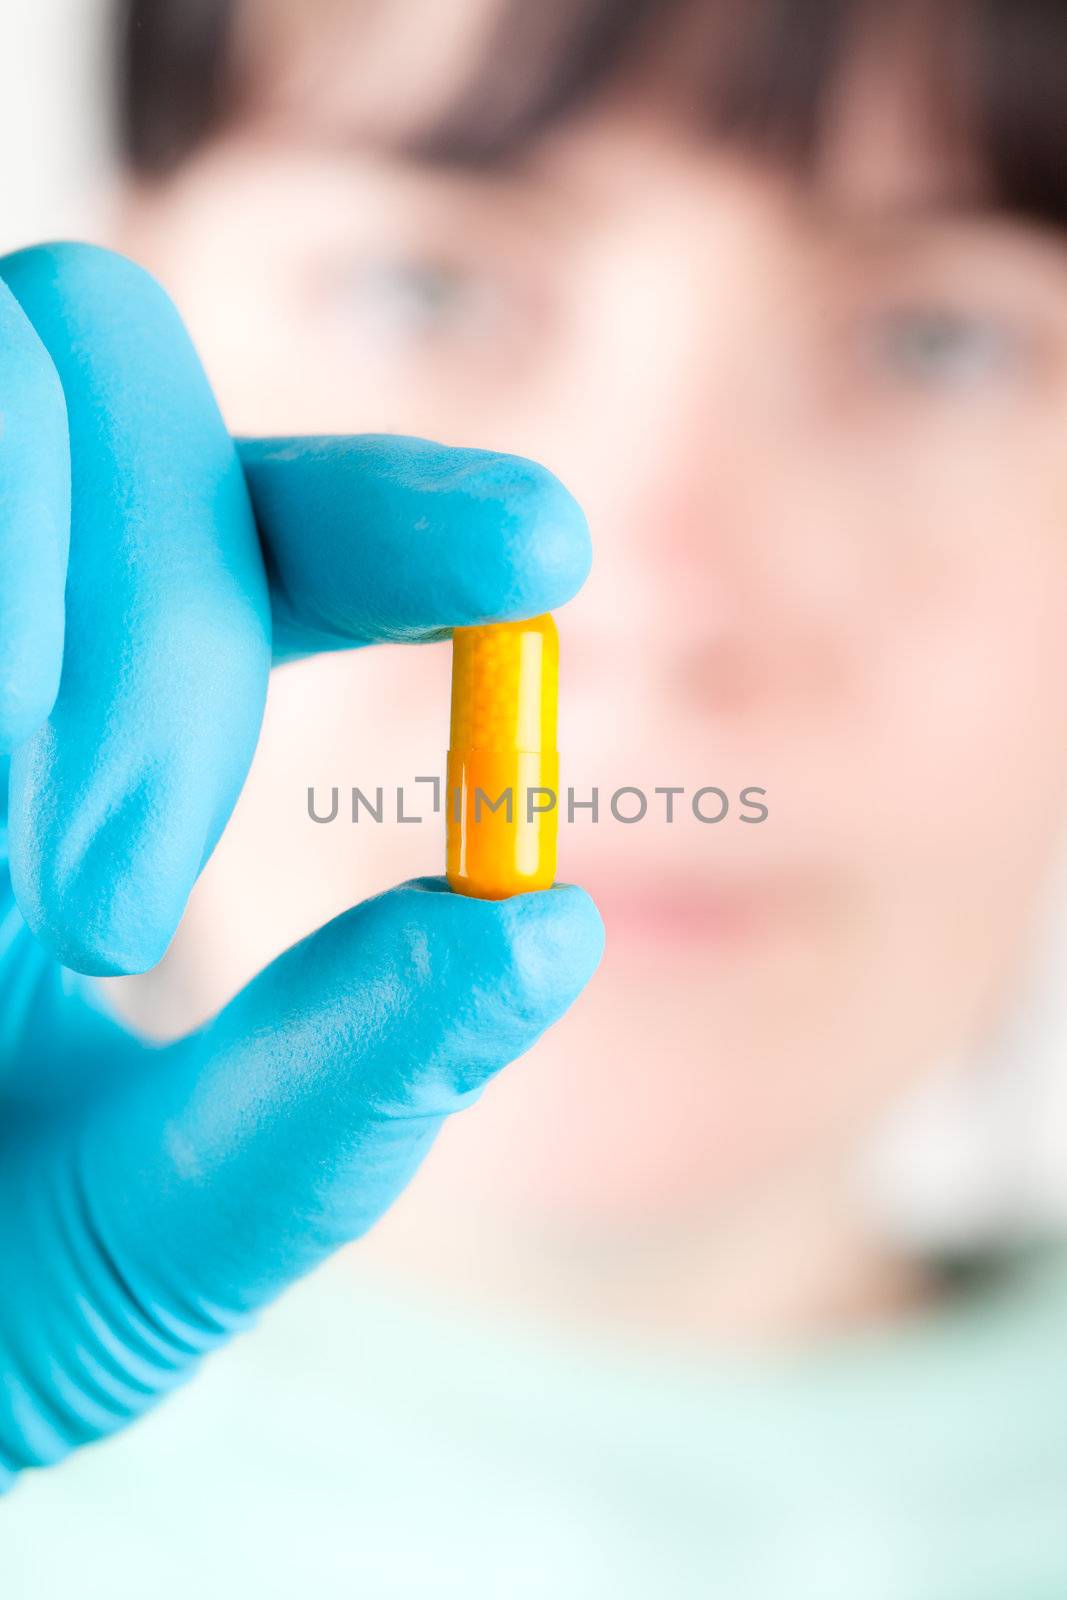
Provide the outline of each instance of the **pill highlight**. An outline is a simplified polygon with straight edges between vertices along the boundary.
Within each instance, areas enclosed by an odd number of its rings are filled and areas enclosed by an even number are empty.
[[[555,880],[558,824],[558,757],[556,746],[558,683],[558,635],[553,618],[548,613],[531,620],[456,629],[453,641],[451,731],[447,767],[446,813],[447,817],[446,877],[453,890],[478,898],[499,899],[530,890],[550,887]]]

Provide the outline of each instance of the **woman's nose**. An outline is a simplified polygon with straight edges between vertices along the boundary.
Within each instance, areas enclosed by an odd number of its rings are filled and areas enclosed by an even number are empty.
[[[721,712],[794,705],[799,699],[841,694],[855,680],[865,621],[878,577],[863,530],[869,484],[860,481],[807,398],[810,385],[788,292],[774,265],[774,242],[749,215],[717,226],[704,249],[694,247],[693,220],[662,212],[657,230],[617,256],[588,312],[576,357],[560,382],[552,458],[591,516],[595,555],[592,579],[574,609],[588,637],[604,647],[587,651],[627,671],[618,646],[624,640],[632,657]]]
[[[618,662],[620,641],[672,690],[720,715],[763,712],[844,696],[854,684],[864,635],[865,579],[858,551],[863,535],[848,507],[823,490],[819,463],[797,458],[799,448],[755,418],[747,426],[728,396],[705,389],[699,396],[664,404],[656,438],[612,453],[622,466],[581,487],[591,519],[596,554],[592,580],[577,606],[588,642],[600,640],[608,656]]]

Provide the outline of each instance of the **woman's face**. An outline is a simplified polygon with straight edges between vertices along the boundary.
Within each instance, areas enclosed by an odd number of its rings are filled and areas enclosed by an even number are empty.
[[[972,173],[926,140],[891,78],[859,63],[836,109],[819,181],[809,183],[703,141],[650,85],[620,88],[546,135],[514,169],[476,173],[406,161],[366,132],[354,59],[316,39],[316,116],[287,83],[160,187],[130,194],[119,244],[163,278],[189,323],[234,432],[397,431],[531,455],[553,468],[587,508],[595,543],[594,574],[561,618],[563,783],[602,807],[561,826],[561,873],[598,897],[609,929],[605,965],[576,1012],[449,1131],[436,1158],[439,1184],[491,1197],[498,1216],[531,1203],[599,1216],[701,1211],[845,1148],[911,1080],[979,1039],[1008,999],[1062,821],[1067,745],[1067,254],[1064,242],[983,213]],[[212,1007],[270,955],[355,899],[408,875],[442,869],[438,828],[309,821],[306,789],[391,786],[444,767],[448,646],[358,653],[286,669],[277,679],[254,776],[165,970],[173,1020]],[[621,785],[650,796],[642,823],[614,821],[607,802]],[[688,800],[709,785],[731,799],[724,821],[697,822]],[[765,789],[766,821],[742,822],[741,790]],[[666,786],[685,789],[666,823]]]

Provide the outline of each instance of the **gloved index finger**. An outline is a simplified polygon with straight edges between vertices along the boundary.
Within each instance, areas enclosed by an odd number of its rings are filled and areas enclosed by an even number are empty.
[[[446,446],[400,435],[243,440],[239,446],[271,582],[276,659],[376,642],[417,642],[441,637],[456,627],[532,616],[561,605],[579,589],[591,565],[588,525],[578,504],[551,472],[525,458]]]

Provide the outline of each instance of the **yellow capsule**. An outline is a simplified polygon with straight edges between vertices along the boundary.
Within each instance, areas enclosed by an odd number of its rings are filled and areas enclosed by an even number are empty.
[[[552,617],[547,614],[527,621],[455,629],[453,645],[451,733],[447,767],[447,880],[454,890],[477,898],[496,899],[551,886],[555,879],[558,813],[558,757],[556,749],[558,678],[558,634]]]

